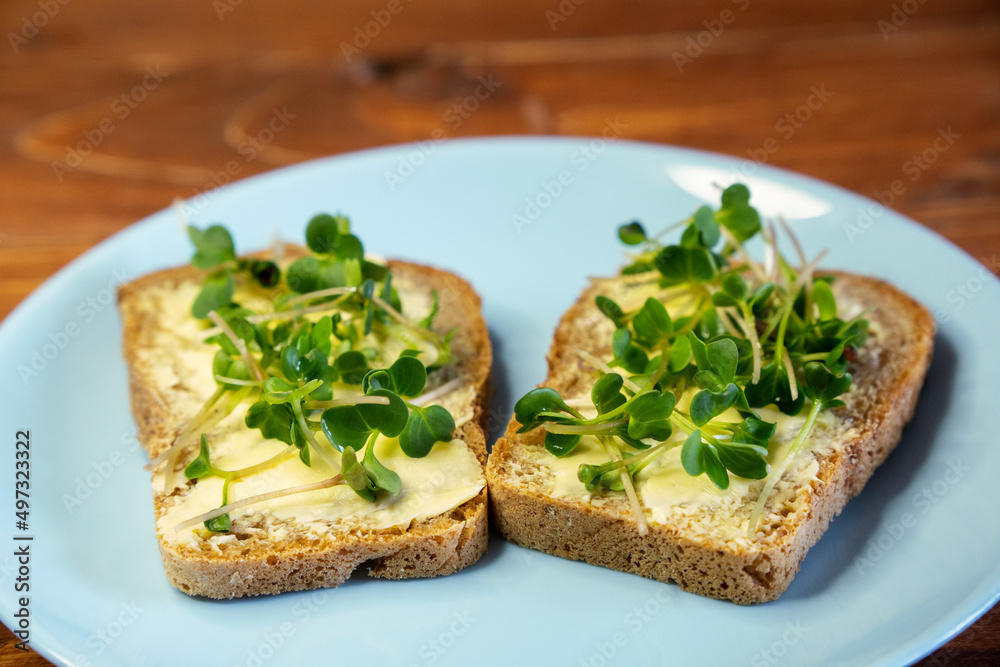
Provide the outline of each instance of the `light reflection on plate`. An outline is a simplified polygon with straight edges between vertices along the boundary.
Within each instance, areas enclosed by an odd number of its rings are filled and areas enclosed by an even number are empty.
[[[742,168],[726,168],[685,165],[667,167],[667,173],[676,184],[690,194],[708,204],[717,205],[720,191],[719,186],[723,189],[735,182],[742,182],[749,187],[753,195],[753,203],[763,216],[776,218],[780,216],[786,219],[807,219],[821,216],[831,211],[833,207],[829,201],[814,194],[778,182],[770,178],[753,175],[758,170],[755,162],[753,171]]]

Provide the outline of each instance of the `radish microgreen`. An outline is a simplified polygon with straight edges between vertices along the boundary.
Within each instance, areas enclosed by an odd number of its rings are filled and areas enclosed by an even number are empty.
[[[179,458],[201,437],[198,454],[183,469],[189,481],[212,475],[224,479],[221,508],[180,525],[203,523],[210,532],[230,532],[229,509],[251,505],[251,498],[229,503],[230,486],[241,479],[298,456],[302,464],[311,467],[317,454],[339,473],[323,482],[261,494],[255,501],[344,484],[372,503],[380,494],[397,495],[403,489],[399,476],[376,458],[375,445],[379,438],[398,438],[401,451],[409,457],[425,457],[436,443],[450,441],[456,425],[446,408],[421,402],[429,371],[451,364],[450,333],[442,335],[431,328],[439,306],[439,294],[433,293],[431,310],[418,322],[407,317],[388,266],[366,259],[362,242],[353,234],[347,217],[322,214],[311,218],[304,232],[308,251],[283,270],[270,260],[238,258],[230,232],[218,224],[202,230],[190,226],[187,231],[195,249],[192,264],[206,273],[192,307],[192,316],[205,321],[204,343],[217,346],[211,368],[218,388],[195,417],[180,432],[169,449],[149,463],[150,470],[166,463],[168,485]],[[285,443],[288,449],[267,461],[239,471],[223,471],[212,463],[206,433],[243,403],[247,405],[244,423],[264,438]],[[273,306],[256,312],[237,302],[260,303],[262,294]],[[241,299],[243,293],[252,294],[255,299]]]
[[[225,227],[215,224],[202,231],[193,226],[187,226],[188,235],[195,248],[191,264],[199,269],[211,271],[204,279],[201,290],[192,305],[191,312],[194,317],[201,319],[207,317],[210,312],[223,310],[231,306],[238,280],[270,289],[277,286],[281,278],[281,271],[273,261],[250,258],[237,258],[232,236]]]
[[[679,446],[682,467],[691,476],[705,475],[718,488],[727,489],[732,476],[766,481],[750,522],[751,535],[772,488],[813,431],[820,412],[843,405],[839,397],[851,387],[848,365],[865,341],[868,323],[861,315],[847,322],[838,317],[831,276],[815,276],[817,261],[807,262],[793,236],[803,266],[795,270],[778,250],[772,224],[766,230],[745,186],[739,183],[724,189],[718,209],[702,206],[679,225],[684,227],[678,243],[663,244],[636,220],[618,227],[619,240],[632,248],[631,263],[621,270],[622,278],[652,292],[641,305],[629,311],[607,294],[598,294],[594,305],[614,326],[609,357],[603,360],[581,351],[582,361],[594,369],[591,399],[597,416],[586,416],[569,405],[557,391],[546,386],[530,391],[514,405],[521,433],[544,428],[544,448],[555,457],[570,456],[583,436],[595,436],[610,454],[607,464],[579,466],[578,476],[589,491],[626,492],[632,501],[637,474],[664,452]],[[789,416],[808,408],[806,420],[785,458],[772,469],[766,457],[777,425],[763,420],[756,410],[772,405]],[[762,264],[752,259],[743,244],[758,235],[764,239],[768,260]],[[641,508],[633,502],[642,533]]]

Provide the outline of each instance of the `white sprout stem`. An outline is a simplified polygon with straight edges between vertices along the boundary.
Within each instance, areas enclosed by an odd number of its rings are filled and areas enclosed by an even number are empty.
[[[179,197],[175,197],[170,204],[173,211],[175,219],[182,232],[186,235],[189,222],[183,208],[183,200]]]
[[[763,236],[765,242],[764,267],[764,272],[766,276],[771,278],[771,282],[777,283],[777,274],[778,264],[776,256],[777,253],[775,229],[773,223],[768,220]]]
[[[373,294],[370,300],[380,307],[399,323],[409,328],[425,338],[433,340],[437,335],[432,331],[419,326],[394,308],[390,304],[380,297]]]
[[[439,398],[459,388],[463,383],[462,378],[455,378],[434,389],[424,393],[412,399],[409,403],[422,407]]]
[[[261,494],[227,504],[218,508],[181,522],[174,527],[174,531],[178,532],[204,522],[218,517],[228,513],[251,505],[301,493],[330,488],[344,482],[340,474],[334,477],[314,483],[306,484]]]
[[[827,251],[823,249],[812,262],[804,264],[799,275],[792,287],[790,293],[792,300],[799,289],[805,287],[806,291],[806,307],[805,311],[808,317],[812,307],[811,302],[811,290],[813,274],[821,261],[825,256]],[[793,302],[789,301],[789,308]]]
[[[265,471],[287,460],[292,458],[298,454],[298,450],[292,447],[289,447],[281,452],[257,464],[244,468],[231,471],[227,471],[233,481]]]
[[[749,254],[744,247],[732,234],[724,225],[719,226],[720,231],[730,245],[734,247],[742,257],[745,262],[762,282],[766,282],[766,275],[759,264]]]
[[[281,234],[276,228],[271,245],[271,258],[276,264],[280,264],[285,250],[285,244],[280,235]]]
[[[575,408],[584,408],[593,409],[593,403],[591,399],[583,397],[573,398],[564,399],[564,402],[569,406]]]
[[[818,254],[814,260],[804,265],[790,292],[793,299],[796,292],[805,285],[806,281],[810,280],[813,273],[821,261],[827,254],[827,250],[823,250]]]
[[[587,363],[597,370],[600,370],[605,373],[615,373],[616,371],[589,352],[581,349],[575,349],[574,351]],[[623,385],[635,393],[639,393],[641,389],[638,385],[628,378],[623,378]]]
[[[639,500],[626,466],[622,466],[618,471],[631,507],[634,516],[637,522],[638,532],[640,536],[645,536],[648,532],[648,527],[646,523],[642,506]],[[611,459],[615,462],[620,462],[622,458],[620,451],[608,441],[607,437],[599,437]]]
[[[192,432],[200,429],[202,425],[210,420],[220,410],[219,399],[225,395],[226,389],[222,386],[218,386],[215,391],[192,418],[186,423],[179,433],[174,439],[174,442],[188,436]]]
[[[333,301],[303,308],[285,311],[278,311],[247,316],[245,319],[252,324],[257,324],[269,321],[289,319],[293,319],[303,315],[320,312],[338,309],[341,301],[342,300],[338,299]],[[224,332],[220,327],[213,327],[200,332],[201,339],[208,339]]]
[[[308,404],[308,409],[314,410],[347,405],[359,405],[363,404],[380,405],[389,405],[390,401],[387,397],[381,396],[354,396],[324,401],[313,401]]]
[[[778,221],[783,230],[793,245],[802,267],[804,268],[807,263],[807,260],[802,247],[796,236],[787,224],[783,217],[779,216]]]
[[[784,354],[782,361],[788,377],[790,388],[790,393],[792,401],[796,401],[798,398],[798,391],[797,382],[790,354]]]
[[[180,450],[174,450],[167,459],[167,465],[165,469],[164,481],[162,492],[166,494],[176,487],[176,474],[175,470],[177,457],[180,455]]]
[[[244,341],[238,337],[225,320],[214,310],[208,312],[208,316],[230,340],[237,349],[247,368],[258,381],[262,382],[265,379],[263,373],[255,359],[251,355]]]
[[[663,288],[658,291],[656,296],[663,302],[670,302],[682,296],[689,295],[691,291],[689,287],[686,286],[682,287]]]
[[[789,238],[793,245],[800,262],[800,269],[801,275],[808,275],[808,280],[802,283],[805,287],[805,307],[804,312],[810,317],[812,306],[812,274],[819,260],[819,258],[810,266],[806,258],[805,254],[797,238],[785,221],[782,216],[777,219],[783,230]],[[807,265],[810,267],[807,272]]]
[[[603,276],[588,276],[587,279],[590,285],[597,287],[621,285],[628,289],[635,289],[650,285],[657,283],[662,275],[658,270],[635,274],[631,274],[627,276],[615,276],[611,277]]]
[[[313,435],[312,431],[306,422],[301,406],[298,401],[291,401],[293,412],[301,430],[309,443],[313,448],[332,468],[336,468],[337,464],[332,455],[325,446],[321,446],[317,439]]]
[[[762,348],[756,330],[756,323],[751,310],[744,305],[742,308],[743,312],[743,328],[747,337],[751,344],[753,360],[753,370],[751,384],[757,384],[760,378],[762,362]]]
[[[748,536],[751,537],[756,533],[759,521],[768,499],[777,484],[783,476],[787,468],[801,449],[803,444],[810,434],[814,426],[822,406],[821,401],[817,401],[812,404],[806,421],[789,450],[776,469],[772,470],[767,479],[766,483],[759,496],[749,521],[748,530]]]
[[[543,427],[548,432],[559,434],[591,434],[597,431],[610,431],[619,426],[627,425],[628,419],[608,422],[597,424],[563,424],[552,422],[544,422]]]
[[[175,459],[175,455],[189,445],[191,437],[197,432],[203,432],[210,429],[231,413],[235,406],[242,402],[253,388],[247,387],[237,391],[222,405],[214,404],[212,409],[201,419],[196,418],[187,424],[174,440],[169,448],[149,462],[143,469],[150,471],[154,470],[167,459]]]
[[[258,381],[233,378],[227,377],[217,374],[214,375],[215,380],[221,383],[238,386],[245,386],[258,387],[262,386],[262,382]]]
[[[357,292],[357,287],[336,287],[304,293],[285,302],[284,306],[288,306],[330,296],[336,296],[352,294]]]
[[[343,299],[336,299],[333,301],[327,302],[297,309],[252,315],[247,318],[248,321],[255,324],[274,320],[293,319],[298,317],[304,315],[338,309]]]
[[[735,313],[728,308],[723,311],[729,317],[720,317],[719,319],[730,334],[737,338],[741,338],[741,333],[736,327],[730,319],[736,317]]]

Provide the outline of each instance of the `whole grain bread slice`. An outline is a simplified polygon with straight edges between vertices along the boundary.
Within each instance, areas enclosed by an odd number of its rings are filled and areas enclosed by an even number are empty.
[[[648,521],[650,531],[642,537],[624,494],[588,497],[554,497],[540,429],[521,435],[514,419],[491,451],[487,471],[494,525],[508,540],[525,547],[674,584],[687,591],[748,605],[775,599],[787,589],[807,553],[851,498],[857,494],[900,440],[903,427],[912,416],[931,357],[936,324],[928,311],[913,299],[880,279],[834,272],[837,302],[851,317],[867,307],[876,309],[866,316],[872,324],[869,338],[850,367],[855,383],[827,425],[822,446],[801,451],[771,496],[755,537],[747,537],[746,525],[764,481],[753,483],[746,501],[714,508],[678,507],[658,521]],[[609,355],[613,327],[595,306],[595,295],[608,294],[615,281],[596,281],[563,316],[548,354],[549,374],[544,383],[567,397],[588,395],[595,376],[576,350],[585,350],[599,357]]]
[[[164,568],[171,583],[187,594],[220,599],[338,586],[359,569],[374,577],[395,579],[449,575],[476,562],[487,549],[487,491],[485,484],[478,494],[448,512],[403,526],[370,530],[331,526],[319,537],[299,524],[270,516],[249,514],[245,520],[234,519],[233,535],[208,535],[197,547],[172,545],[158,528],[157,535]],[[151,458],[163,452],[207,395],[185,380],[192,369],[185,368],[185,353],[203,344],[182,332],[172,331],[174,345],[164,346],[164,333],[176,320],[165,315],[177,306],[164,300],[171,292],[196,289],[205,274],[188,265],[147,275],[119,288],[118,301],[124,329],[124,355],[129,368],[131,403],[140,441]],[[428,387],[460,377],[466,420],[458,425],[454,438],[464,441],[484,470],[486,462],[486,447],[483,424],[490,393],[491,347],[479,297],[465,280],[445,270],[399,261],[389,261],[395,284],[407,283],[427,292],[438,290],[441,306],[433,325],[438,332],[456,331],[450,345],[457,364],[429,374]],[[157,482],[153,488],[155,519],[159,518],[197,482],[188,482],[166,492]],[[291,248],[284,256],[296,256],[300,251]]]

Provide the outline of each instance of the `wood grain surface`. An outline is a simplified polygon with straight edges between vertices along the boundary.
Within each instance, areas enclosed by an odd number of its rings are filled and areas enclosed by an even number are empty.
[[[1000,4],[989,0],[842,0],[836,3],[751,0],[674,1],[520,0],[486,4],[459,0],[342,0],[333,4],[304,0],[262,4],[233,0],[153,2],[146,0],[9,0],[0,6],[0,134],[0,318],[70,260],[129,224],[183,197],[193,197],[226,182],[318,156],[431,137],[513,134],[598,135],[611,122],[619,122],[622,138],[691,146],[790,168],[877,198],[949,239],[996,272],[1000,264]],[[1000,612],[995,609],[923,661],[922,665],[1000,665]],[[2,628],[0,665],[47,665],[40,656],[15,649],[13,636]]]

